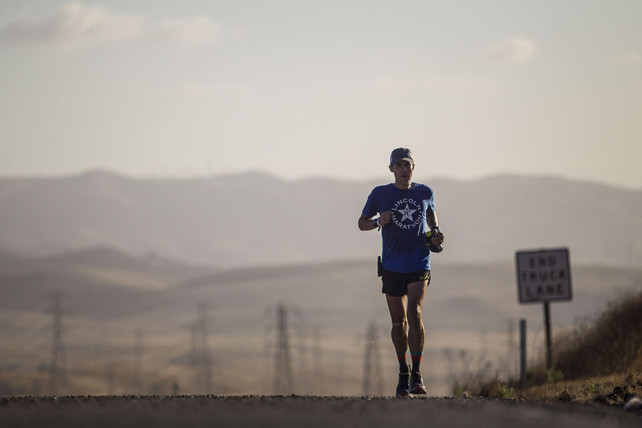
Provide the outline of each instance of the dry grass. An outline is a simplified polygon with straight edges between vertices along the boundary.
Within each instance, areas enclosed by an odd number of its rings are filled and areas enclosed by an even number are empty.
[[[557,370],[561,371],[567,379],[577,379],[584,378],[588,374],[603,376],[615,373],[623,373],[633,370],[642,371],[642,292],[637,294],[630,294],[608,304],[607,309],[593,321],[580,324],[571,332],[555,342],[556,354],[554,364]]]
[[[604,311],[593,319],[578,324],[570,331],[558,336],[554,344],[553,369],[547,370],[544,361],[540,361],[528,374],[526,387],[520,390],[517,386],[517,381],[513,380],[503,383],[496,379],[488,379],[478,385],[477,394],[482,396],[504,398],[520,398],[532,401],[548,402],[569,401],[584,402],[597,400],[609,405],[619,405],[629,396],[642,394],[642,321],[642,291],[625,295],[609,303]]]
[[[642,377],[639,373],[634,372],[627,374],[616,374],[569,381],[561,381],[537,385],[529,387],[520,392],[521,396],[531,401],[546,402],[566,402],[570,401],[577,402],[591,402],[603,396],[612,394],[617,387],[622,388],[624,394],[631,394],[640,395],[642,392]]]

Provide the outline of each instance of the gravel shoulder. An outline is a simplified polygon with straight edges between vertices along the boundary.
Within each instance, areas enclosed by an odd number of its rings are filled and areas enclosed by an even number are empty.
[[[363,427],[428,425],[432,427],[543,427],[642,427],[642,416],[615,409],[570,403],[558,404],[537,404],[506,400],[462,399],[429,397],[425,398],[398,399],[386,397],[268,396],[70,396],[66,397],[0,397],[0,427],[26,427],[39,426],[72,428],[77,426],[108,427],[138,427],[142,426],[165,427],[228,427],[251,426],[288,427],[296,426],[317,427]]]

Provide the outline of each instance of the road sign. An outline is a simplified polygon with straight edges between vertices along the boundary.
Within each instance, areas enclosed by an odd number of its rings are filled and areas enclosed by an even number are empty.
[[[527,303],[572,300],[569,252],[567,248],[557,249],[530,251],[516,251],[516,269],[519,303]]]

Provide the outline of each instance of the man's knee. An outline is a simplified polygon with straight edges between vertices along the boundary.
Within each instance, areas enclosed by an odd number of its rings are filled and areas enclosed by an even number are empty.
[[[401,330],[406,331],[407,327],[408,327],[408,323],[407,319],[405,319],[399,322],[392,322],[392,329],[395,330]]]
[[[416,316],[411,316],[409,312],[408,317],[408,326],[410,334],[412,334],[412,332],[420,332],[424,330],[424,326],[422,318],[420,313]]]
[[[422,315],[421,306],[417,306],[415,307],[409,307],[407,315],[408,321],[412,324],[421,323],[422,321]]]

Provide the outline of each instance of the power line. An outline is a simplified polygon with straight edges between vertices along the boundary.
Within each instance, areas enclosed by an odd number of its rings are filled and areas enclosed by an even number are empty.
[[[135,331],[134,350],[134,373],[132,381],[134,390],[136,393],[140,393],[143,391],[144,381],[143,383],[142,364],[142,348],[143,334],[139,331]]]
[[[192,326],[191,333],[191,343],[190,362],[195,374],[195,383],[200,393],[207,393],[211,392],[212,386],[212,361],[209,349],[207,344],[208,330],[208,312],[206,303],[198,305],[198,313],[197,322]]]
[[[52,312],[53,316],[52,331],[53,335],[52,346],[52,351],[50,365],[50,390],[53,395],[57,395],[60,388],[68,389],[68,378],[66,362],[66,352],[63,341],[62,311],[61,306],[61,293],[55,290],[52,294]]]
[[[367,328],[364,362],[363,395],[368,396],[379,395],[383,395],[383,382],[381,376],[381,368],[380,347],[377,327],[374,323],[370,323]]]
[[[307,334],[306,329],[308,327],[297,310],[294,314],[298,319],[295,323],[295,332],[296,338],[294,346],[296,350],[297,360],[297,374],[298,378],[303,378],[307,375],[308,369],[307,352],[308,354]],[[299,391],[301,386],[299,385]]]
[[[290,394],[294,393],[294,386],[288,328],[287,311],[285,305],[279,304],[276,309],[277,321],[277,328],[274,373],[274,382],[273,389],[275,394]]]

